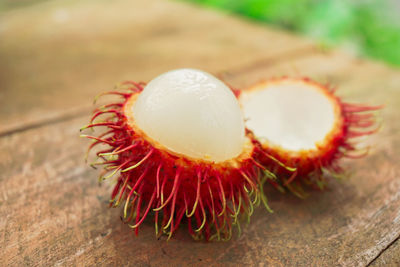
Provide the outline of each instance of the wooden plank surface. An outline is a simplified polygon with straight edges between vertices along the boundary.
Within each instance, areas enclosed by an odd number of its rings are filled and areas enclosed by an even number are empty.
[[[157,0],[137,1],[50,1],[0,15],[0,110],[0,156],[0,265],[55,265],[152,266],[213,265],[330,266],[334,265],[353,266],[396,264],[399,258],[400,214],[399,141],[400,72],[379,64],[353,58],[336,51],[328,52],[319,51],[310,42],[248,22],[183,3]],[[385,122],[381,132],[367,141],[375,146],[371,154],[365,159],[346,164],[353,174],[350,179],[342,182],[332,181],[326,193],[313,192],[306,201],[270,189],[267,194],[275,214],[269,214],[261,208],[257,209],[248,226],[243,227],[242,235],[227,242],[195,242],[183,231],[178,232],[172,241],[156,240],[151,220],[146,221],[138,238],[119,220],[120,210],[107,208],[111,184],[97,185],[97,172],[84,165],[83,156],[87,142],[79,138],[78,129],[87,122],[89,106],[94,95],[125,79],[147,80],[160,72],[183,66],[196,67],[215,73],[236,87],[245,87],[261,79],[283,75],[304,75],[339,86],[339,93],[348,99],[386,105],[381,115]]]
[[[390,247],[383,251],[382,252],[376,259],[376,260],[372,262],[371,266],[396,266],[400,266],[400,246],[399,237]]]

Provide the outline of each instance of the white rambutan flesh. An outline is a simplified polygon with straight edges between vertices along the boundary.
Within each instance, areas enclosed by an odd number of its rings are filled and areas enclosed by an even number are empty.
[[[137,126],[152,139],[158,142],[171,151],[192,158],[218,162],[228,160],[237,156],[243,151],[244,137],[244,123],[240,107],[232,91],[222,82],[210,74],[194,69],[178,69],[163,74],[150,81],[144,89],[133,106],[132,110]]]

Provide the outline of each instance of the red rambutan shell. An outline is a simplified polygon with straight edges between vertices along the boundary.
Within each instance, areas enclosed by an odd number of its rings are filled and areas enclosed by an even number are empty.
[[[123,205],[123,218],[137,234],[140,226],[149,213],[153,214],[157,234],[165,233],[170,237],[184,220],[187,224],[188,230],[193,237],[198,238],[203,237],[207,240],[214,238],[223,239],[230,239],[232,225],[239,224],[238,218],[239,214],[252,215],[253,205],[263,201],[266,206],[265,196],[260,193],[260,184],[259,177],[264,167],[256,165],[252,156],[255,148],[252,142],[248,137],[242,153],[236,158],[218,163],[186,157],[172,152],[150,138],[136,126],[134,118],[128,112],[145,85],[144,83],[127,82],[129,92],[108,92],[122,97],[121,102],[108,104],[95,111],[90,123],[86,128],[105,126],[108,130],[97,136],[85,136],[94,140],[89,149],[100,144],[105,144],[109,148],[95,153],[102,162],[96,163],[105,166],[100,179],[110,178],[115,175],[117,181],[111,195],[111,206]],[[102,122],[94,122],[100,118]]]
[[[302,185],[309,185],[313,187],[320,188],[324,188],[324,175],[326,171],[335,177],[344,171],[340,164],[342,158],[358,158],[363,156],[368,152],[368,148],[363,152],[357,148],[357,138],[363,136],[372,134],[377,132],[376,121],[374,112],[382,107],[347,103],[343,101],[336,95],[334,89],[318,83],[306,78],[291,78],[283,77],[261,82],[245,90],[235,92],[240,101],[241,97],[247,90],[251,91],[258,90],[266,90],[271,86],[278,87],[282,84],[293,83],[300,83],[317,90],[326,97],[333,106],[335,117],[335,121],[330,132],[325,137],[323,141],[316,143],[316,149],[311,149],[294,151],[286,149],[265,139],[259,140],[252,131],[248,130],[248,135],[262,148],[256,150],[254,156],[255,160],[277,175],[281,184],[297,195],[303,197],[306,193],[302,190]],[[276,164],[280,162],[283,164]]]

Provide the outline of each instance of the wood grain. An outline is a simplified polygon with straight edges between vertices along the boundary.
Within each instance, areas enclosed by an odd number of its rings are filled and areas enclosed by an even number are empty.
[[[391,246],[386,249],[373,261],[370,266],[375,266],[373,267],[382,266],[400,266],[400,243],[398,238]]]
[[[0,266],[122,266],[222,266],[253,265],[284,266],[355,266],[397,264],[399,258],[398,239],[400,235],[400,169],[398,165],[400,148],[399,130],[400,84],[400,73],[381,64],[357,59],[337,51],[321,52],[308,42],[260,26],[179,2],[152,1],[134,1],[135,10],[128,2],[119,0],[114,3],[90,1],[44,3],[10,12],[2,16],[2,28],[0,35],[7,38],[5,42],[0,42],[0,56],[7,59],[1,63],[1,123],[3,132],[18,129],[0,137]],[[120,210],[106,207],[112,184],[97,185],[98,171],[88,168],[83,159],[87,141],[80,138],[78,129],[87,122],[89,114],[85,115],[93,96],[118,80],[140,77],[145,80],[164,70],[181,66],[194,66],[216,73],[236,87],[245,87],[265,78],[284,75],[304,75],[339,86],[339,93],[347,99],[387,105],[381,115],[385,123],[380,133],[364,143],[375,145],[370,155],[362,160],[346,162],[351,178],[341,182],[332,180],[327,192],[314,192],[305,200],[267,188],[270,204],[275,212],[271,215],[261,208],[256,210],[249,225],[243,224],[242,235],[228,242],[195,242],[183,231],[179,231],[173,240],[156,239],[151,220],[145,221],[138,238],[119,218]],[[50,22],[51,14],[63,18],[65,9],[70,13],[69,23],[56,30]],[[28,21],[35,21],[31,31],[23,30]],[[35,123],[35,127],[20,128]],[[186,56],[178,57],[183,50]]]

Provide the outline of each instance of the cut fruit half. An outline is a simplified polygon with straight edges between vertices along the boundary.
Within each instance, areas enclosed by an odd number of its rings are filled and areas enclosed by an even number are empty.
[[[250,138],[245,135],[244,121],[237,99],[228,87],[208,73],[191,69],[181,69],[168,72],[159,76],[147,84],[130,82],[123,84],[128,89],[123,92],[109,92],[121,96],[121,102],[109,104],[95,111],[90,124],[83,128],[106,127],[106,131],[96,136],[85,136],[94,140],[89,149],[101,144],[107,147],[96,153],[100,160],[92,165],[104,165],[101,180],[116,176],[116,184],[111,197],[111,206],[124,205],[123,218],[137,233],[139,227],[149,213],[153,214],[157,233],[166,233],[170,238],[182,221],[186,221],[190,233],[195,237],[230,239],[232,225],[239,225],[238,214],[252,214],[253,206],[262,200],[266,204],[265,197],[260,193],[258,177],[263,168],[254,164],[253,155],[255,148]]]
[[[357,148],[355,138],[371,134],[377,130],[374,113],[372,112],[380,108],[354,104],[344,103],[334,94],[334,90],[328,87],[306,79],[279,78],[259,83],[245,90],[239,91],[238,98],[245,116],[246,126],[249,130],[251,136],[260,143],[264,153],[260,153],[255,157],[257,161],[276,172],[284,185],[299,196],[305,196],[301,184],[316,185],[320,188],[324,186],[323,172],[328,171],[333,175],[343,173],[339,159],[344,157],[351,158],[356,158],[365,154]],[[284,167],[271,160],[271,156],[283,163]]]

